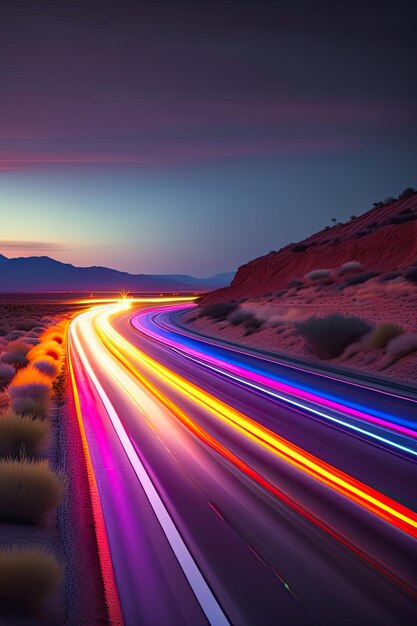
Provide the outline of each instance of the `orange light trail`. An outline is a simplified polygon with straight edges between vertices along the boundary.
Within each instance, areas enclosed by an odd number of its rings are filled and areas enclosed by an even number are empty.
[[[132,359],[175,389],[181,392],[216,417],[297,468],[340,493],[413,537],[417,537],[417,515],[411,510],[289,442],[238,411],[237,411],[159,363],[127,341],[111,327],[110,319],[121,311],[117,308],[99,314],[94,321],[96,333],[108,348],[125,366],[130,372],[162,400],[162,395],[158,389],[132,365]],[[186,421],[188,427],[201,436],[201,428],[184,415],[181,420]]]

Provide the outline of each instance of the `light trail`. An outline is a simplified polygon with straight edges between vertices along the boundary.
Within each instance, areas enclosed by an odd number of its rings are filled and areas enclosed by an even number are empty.
[[[91,322],[98,313],[96,309],[82,314],[76,318],[70,328],[71,338],[84,368],[102,401],[121,443],[154,511],[156,516],[201,607],[210,623],[219,626],[228,626],[229,622],[226,617],[191,555],[152,482],[144,466],[139,458],[129,437],[125,430],[115,409],[95,374],[92,366],[83,348],[81,339],[90,343],[96,340],[92,329]],[[127,381],[122,382],[123,374],[118,367],[102,349],[100,353],[100,361],[105,363],[109,372],[126,388]],[[127,304],[123,303],[110,308],[111,314],[116,314],[126,309]],[[135,386],[129,385],[131,398],[137,399],[138,392]]]
[[[131,324],[146,335],[151,337],[156,341],[178,351],[188,357],[192,357],[203,367],[213,366],[223,375],[228,376],[246,386],[257,390],[270,396],[314,414],[364,435],[370,438],[413,456],[417,458],[417,449],[371,431],[364,428],[363,423],[368,422],[386,430],[392,431],[402,437],[407,437],[417,441],[417,431],[388,420],[354,408],[304,389],[261,374],[248,368],[244,368],[230,361],[213,357],[209,353],[198,350],[153,331],[146,323],[150,314],[154,320],[158,313],[167,311],[165,307],[135,315]],[[345,415],[361,422],[360,426],[342,419],[339,415]],[[323,408],[336,412],[338,417],[333,414],[323,412]],[[310,405],[319,406],[320,411]],[[292,398],[298,398],[302,401],[297,402]],[[175,335],[181,334],[175,328]],[[143,318],[144,323],[140,323]]]
[[[417,516],[414,512],[366,485],[306,452],[217,399],[159,363],[131,344],[115,331],[109,321],[117,312],[110,310],[99,315],[93,321],[97,334],[109,349],[136,377],[149,387],[150,383],[138,371],[126,357],[127,354],[132,359],[175,389],[180,391],[204,408],[208,409],[215,417],[232,426],[243,434],[289,463],[359,504],[413,537],[417,537]],[[152,391],[160,397],[160,392],[152,385]],[[189,427],[191,420],[187,420]]]

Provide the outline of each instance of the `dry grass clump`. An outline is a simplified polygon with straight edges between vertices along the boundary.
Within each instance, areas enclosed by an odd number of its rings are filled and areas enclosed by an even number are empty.
[[[0,363],[0,388],[4,388],[11,380],[15,374],[15,370],[13,366],[9,364],[5,363]]]
[[[409,333],[404,333],[394,338],[389,341],[386,347],[386,353],[391,356],[398,358],[405,356],[417,350],[417,334]]]
[[[222,303],[209,304],[201,307],[198,314],[198,317],[208,317],[217,321],[222,321],[226,319],[231,313],[237,309],[237,304],[234,302],[224,302]]]
[[[323,318],[319,318],[315,316],[295,324],[296,331],[305,338],[308,349],[314,354],[323,359],[329,359],[339,357],[349,345],[357,341],[371,330],[371,326],[365,321],[354,316],[346,317],[338,313],[334,313]]]
[[[0,357],[0,361],[4,363],[9,363],[7,364],[13,365],[17,368],[22,368],[28,365],[28,360],[25,353],[17,352],[10,352],[8,351],[3,353]]]
[[[26,355],[32,347],[22,339],[15,339],[17,340],[9,341],[7,348],[7,352],[15,352],[20,353]]]
[[[252,313],[250,311],[242,309],[238,309],[229,314],[229,315],[227,319],[233,326],[237,326],[241,324],[251,317],[252,317]]]
[[[315,281],[330,277],[331,275],[331,270],[325,269],[318,269],[308,272],[305,276],[305,278]]]
[[[43,341],[39,344],[33,347],[29,352],[27,356],[30,362],[41,359],[45,356],[51,357],[53,359],[57,361],[61,360],[63,354],[63,350],[62,345],[57,343],[56,341],[49,341]]]
[[[42,373],[51,378],[55,378],[58,373],[58,368],[55,360],[50,357],[46,356],[44,358],[33,362],[32,366]]]
[[[401,327],[395,324],[391,323],[383,323],[375,326],[366,338],[366,344],[371,348],[380,349],[385,348],[388,343],[394,338],[401,335],[405,332]]]
[[[63,567],[49,550],[36,546],[13,545],[8,547],[0,549],[0,605],[5,606],[30,608],[44,601],[61,583],[63,579]]]
[[[45,417],[48,411],[51,399],[51,389],[52,383],[50,377],[41,372],[30,364],[25,368],[18,371],[8,388],[12,401],[12,407],[15,412],[21,414],[32,414],[37,417]]]
[[[11,403],[11,399],[10,395],[8,391],[4,391],[0,393],[0,415],[10,409]]]
[[[64,481],[62,475],[50,470],[47,460],[35,460],[23,459],[19,460],[9,459],[0,459],[0,520],[13,523],[39,524],[49,512],[58,506],[62,500],[64,493]]]
[[[51,439],[50,426],[47,421],[33,418],[29,415],[21,415],[10,412],[0,416],[0,457],[11,457],[16,458],[24,456],[33,456],[45,452],[49,445]]]
[[[359,271],[363,269],[363,267],[361,263],[357,261],[350,261],[342,264],[339,268],[339,273],[342,273],[341,274],[355,271]]]

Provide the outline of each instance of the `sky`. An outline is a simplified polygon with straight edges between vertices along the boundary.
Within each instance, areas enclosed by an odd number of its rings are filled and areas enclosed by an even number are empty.
[[[0,252],[8,256],[46,255],[77,265],[103,265],[135,273],[184,273],[203,276],[230,271],[253,258],[299,240],[331,223],[368,210],[373,203],[417,184],[416,4],[412,2],[233,1],[153,2],[6,2],[2,2],[0,29]]]

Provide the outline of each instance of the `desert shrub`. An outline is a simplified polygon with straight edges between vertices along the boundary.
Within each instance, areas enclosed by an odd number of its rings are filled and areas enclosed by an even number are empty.
[[[28,366],[18,371],[8,389],[10,395],[12,399],[13,410],[18,413],[23,414],[33,413],[35,415],[41,417],[45,416],[49,407],[51,396],[51,381],[49,377],[42,373],[32,366]]]
[[[417,283],[417,267],[411,267],[405,271],[403,277],[404,275],[404,278],[411,282],[416,283]]]
[[[59,505],[63,497],[64,491],[64,483],[62,475],[51,470],[46,460],[16,459],[0,459],[0,520],[5,522],[35,524],[41,523],[45,516]]]
[[[1,355],[0,360],[1,362],[13,365],[17,368],[22,368],[28,365],[28,360],[25,354],[18,352],[5,352]]]
[[[303,285],[304,283],[301,281],[297,279],[293,279],[289,281],[288,280],[287,287],[291,288],[295,287],[299,287]]]
[[[33,320],[23,319],[25,320],[18,321],[15,326],[16,329],[19,330],[29,331],[33,329],[38,323],[38,321],[37,320]]]
[[[253,314],[246,310],[241,309],[237,309],[228,316],[228,321],[234,326],[236,326],[242,323],[253,315]]]
[[[280,297],[284,295],[286,292],[285,288],[280,290],[276,291],[275,294],[276,297]]]
[[[417,213],[402,214],[398,213],[390,218],[389,221],[390,224],[396,225],[408,222],[417,220]]]
[[[362,265],[360,262],[356,261],[351,261],[343,263],[340,267],[339,271],[341,274],[354,271],[359,271],[362,269]]]
[[[7,351],[10,352],[16,352],[21,353],[25,355],[28,353],[31,348],[31,346],[24,341],[24,340],[20,338],[9,342],[7,346]]]
[[[376,277],[378,275],[376,272],[368,271],[367,272],[363,272],[347,279],[344,282],[341,286],[339,287],[344,288],[348,286],[357,285],[366,282],[372,278]]]
[[[29,609],[43,602],[61,583],[63,579],[63,567],[51,552],[40,546],[14,545],[0,548],[0,605]]]
[[[298,252],[302,252],[308,249],[308,245],[306,244],[297,244],[292,247],[292,251],[298,253]]]
[[[11,406],[13,411],[21,415],[25,415],[29,414],[35,417],[43,418],[47,417],[49,409],[50,403],[50,399],[47,401],[42,401],[29,397],[17,397],[11,401]]]
[[[254,315],[251,315],[250,317],[246,319],[243,323],[243,325],[246,330],[245,335],[248,335],[260,329],[264,323],[264,320],[260,319]]]
[[[37,360],[44,357],[45,355],[50,357],[57,361],[61,359],[63,355],[63,351],[62,346],[54,341],[50,340],[41,343],[35,346],[28,352],[27,357],[30,362]]]
[[[387,354],[398,358],[409,354],[417,350],[417,334],[409,333],[404,333],[390,340],[386,346],[385,350]]]
[[[27,456],[32,456],[44,452],[47,448],[50,442],[50,426],[48,422],[40,419],[34,419],[29,415],[24,416],[14,413],[7,413],[4,415],[0,416],[0,457],[8,456],[12,457]]]
[[[375,326],[371,331],[366,339],[366,342],[369,347],[377,349],[385,348],[389,341],[395,337],[399,336],[404,333],[404,330],[399,326],[392,323],[383,323]]]
[[[323,318],[319,318],[315,316],[301,322],[295,324],[296,331],[305,338],[308,349],[321,358],[334,358],[342,354],[348,345],[356,341],[370,331],[371,327],[367,322],[354,316],[346,317],[338,313],[334,313]]]
[[[331,273],[331,270],[325,269],[318,269],[308,272],[305,276],[305,278],[312,280],[319,280],[321,279],[330,277]]]
[[[39,339],[38,339],[35,337],[25,335],[24,338],[25,343],[27,343],[32,349],[32,347],[37,345],[40,343]]]
[[[414,188],[410,187],[408,187],[404,189],[399,196],[399,199],[402,199],[410,197],[417,193],[417,192]]]
[[[2,362],[4,363],[0,363],[0,387],[5,387],[11,380],[15,374],[15,370],[13,366],[7,363]]]
[[[8,326],[4,324],[0,324],[0,336],[3,336],[8,335],[9,331],[10,330]]]
[[[380,282],[386,282],[402,276],[402,272],[399,270],[392,270],[394,271],[387,272],[383,274],[379,277]]]
[[[33,367],[40,371],[42,373],[51,378],[55,378],[58,373],[58,368],[55,361],[50,357],[45,356],[44,359],[37,360],[32,363]]]
[[[234,311],[235,311],[237,307],[236,303],[227,302],[221,303],[209,304],[201,307],[201,309],[199,313],[199,317],[208,317],[215,320],[219,321],[224,320]]]
[[[4,413],[6,411],[10,408],[11,404],[11,399],[10,394],[6,391],[2,391],[4,392],[0,392],[0,414]]]

